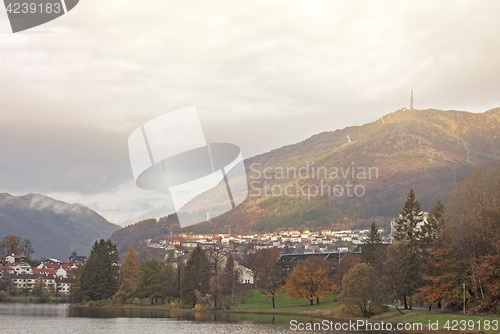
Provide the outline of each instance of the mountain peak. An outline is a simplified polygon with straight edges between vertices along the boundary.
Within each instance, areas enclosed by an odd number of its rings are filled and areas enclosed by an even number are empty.
[[[88,254],[94,241],[101,238],[107,238],[120,227],[110,223],[94,211],[80,204],[70,204],[44,195],[32,193],[21,196],[15,196],[3,193],[0,198],[0,238],[9,234],[17,235],[31,240],[35,248],[35,257],[52,257],[67,258],[72,251],[76,251],[80,254],[84,255]]]

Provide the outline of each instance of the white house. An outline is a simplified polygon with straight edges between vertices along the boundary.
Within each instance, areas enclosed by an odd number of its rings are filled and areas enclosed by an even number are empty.
[[[252,270],[241,265],[237,262],[235,260],[235,268],[239,273],[240,275],[239,280],[240,284],[244,284],[253,285],[254,283],[254,279],[253,272]]]
[[[26,255],[16,255],[12,254],[7,256],[6,257],[5,259],[7,263],[8,263],[24,262]]]
[[[56,273],[56,277],[61,278],[66,278],[67,276],[67,272],[64,268],[60,267],[61,268],[57,269]]]

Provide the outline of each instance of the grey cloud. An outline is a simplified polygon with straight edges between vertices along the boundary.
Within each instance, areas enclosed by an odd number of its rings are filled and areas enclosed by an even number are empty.
[[[0,34],[0,142],[2,191],[56,193],[65,199],[79,199],[120,220],[153,209],[159,197],[155,194],[136,193],[133,187],[126,145],[128,134],[139,125],[163,113],[191,105],[197,106],[208,142],[231,142],[240,146],[245,157],[304,139],[316,133],[368,122],[408,104],[410,86],[414,87],[416,108],[458,109],[479,112],[498,106],[500,41],[498,37],[500,3],[496,1],[317,1],[194,1],[172,2],[120,0],[106,1],[86,0],[66,15],[38,29],[54,33]],[[0,16],[0,31],[10,31],[6,16]],[[114,201],[124,201],[118,209]]]

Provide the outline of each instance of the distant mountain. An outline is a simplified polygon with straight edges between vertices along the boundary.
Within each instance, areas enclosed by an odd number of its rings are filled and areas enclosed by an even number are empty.
[[[0,193],[0,238],[10,234],[31,240],[35,249],[34,258],[52,258],[67,259],[74,250],[80,255],[88,255],[95,240],[102,238],[109,238],[113,232],[121,228],[111,223],[89,208],[79,204],[71,204],[56,200],[49,197],[37,194],[30,194],[23,196],[14,196],[4,193]]]
[[[316,229],[367,226],[373,219],[386,228],[391,218],[398,215],[410,188],[414,189],[425,210],[429,209],[438,198],[445,199],[450,190],[476,167],[492,164],[500,160],[500,107],[483,113],[471,113],[462,111],[420,110],[399,110],[370,123],[334,131],[321,133],[299,143],[283,147],[245,160],[250,191],[249,197],[237,208],[208,222],[196,225],[182,230],[200,233],[223,232],[241,233],[271,231],[284,228],[305,228]],[[129,227],[142,237],[153,238],[160,229],[172,230],[172,217],[160,221],[154,230]],[[310,186],[313,194],[315,189],[327,189],[326,184],[332,190],[322,196],[308,196]],[[276,194],[287,189],[292,196],[270,196],[274,187]],[[358,195],[348,196],[348,181],[351,186],[351,195],[357,185]],[[372,173],[363,178],[363,171]],[[123,238],[127,231],[119,231]]]

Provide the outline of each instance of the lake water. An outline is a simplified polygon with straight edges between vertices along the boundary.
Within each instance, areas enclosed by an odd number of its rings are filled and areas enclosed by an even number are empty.
[[[293,333],[289,328],[289,321],[296,318],[284,316],[259,315],[222,314],[200,313],[195,315],[189,312],[171,312],[160,310],[103,309],[71,308],[66,304],[35,304],[13,303],[0,303],[0,334],[7,334],[34,333],[38,334],[53,333],[65,333],[120,334],[139,333],[143,334],[152,333],[197,334],[226,333],[234,334],[253,333]]]
[[[293,330],[290,321],[294,320],[303,325],[319,324],[322,320],[318,319],[299,318],[294,316],[278,315],[266,315],[223,313],[198,313],[163,310],[137,309],[72,308],[66,304],[0,303],[0,334],[23,334],[34,333],[38,334],[55,333],[71,334],[76,333],[107,334],[147,334],[151,333],[196,334],[252,334],[267,333],[271,334],[294,333],[312,333],[304,330]],[[359,331],[355,333],[386,334],[402,334],[401,332],[391,331]],[[321,333],[346,333],[346,330],[322,330]]]

